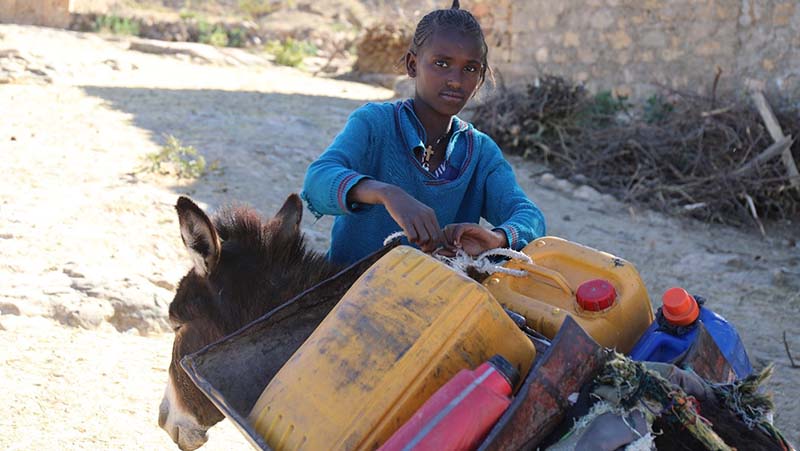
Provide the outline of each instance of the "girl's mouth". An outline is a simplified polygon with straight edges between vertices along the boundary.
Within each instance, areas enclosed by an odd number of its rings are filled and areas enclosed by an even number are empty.
[[[440,92],[439,96],[445,100],[449,102],[456,103],[463,102],[464,98],[463,94],[456,92],[448,91]]]

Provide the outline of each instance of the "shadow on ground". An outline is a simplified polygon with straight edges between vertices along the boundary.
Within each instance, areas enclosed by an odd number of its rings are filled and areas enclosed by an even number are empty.
[[[89,95],[103,99],[111,108],[130,115],[132,124],[149,132],[157,150],[165,143],[167,136],[175,136],[184,145],[193,145],[208,163],[218,161],[220,170],[190,182],[178,183],[171,187],[176,193],[188,194],[212,207],[232,201],[249,203],[265,213],[270,213],[280,206],[288,193],[300,191],[306,166],[322,152],[341,129],[350,113],[366,102],[335,97],[217,90],[180,90],[83,86],[84,91]]]

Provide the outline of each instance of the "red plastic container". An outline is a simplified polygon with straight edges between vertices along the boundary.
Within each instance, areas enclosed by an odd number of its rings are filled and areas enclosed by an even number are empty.
[[[495,355],[489,361],[482,364],[474,370],[462,370],[442,387],[379,449],[383,451],[418,450],[440,451],[449,450],[469,450],[476,449],[482,440],[510,404],[512,391],[519,379],[518,371],[501,355]]]

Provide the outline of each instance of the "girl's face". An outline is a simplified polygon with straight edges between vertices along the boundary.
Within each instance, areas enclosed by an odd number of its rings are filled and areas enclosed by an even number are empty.
[[[463,34],[457,30],[436,31],[415,55],[409,52],[406,58],[407,71],[409,76],[416,79],[416,100],[421,101],[440,114],[451,116],[459,112],[476,90],[483,67],[481,63],[482,55],[478,39]]]

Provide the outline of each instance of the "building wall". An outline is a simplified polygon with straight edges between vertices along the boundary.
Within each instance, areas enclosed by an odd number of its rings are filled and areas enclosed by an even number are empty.
[[[68,27],[70,20],[70,0],[0,0],[0,23],[11,23],[31,25],[37,25],[53,27]]]
[[[477,15],[489,34],[490,61],[500,72],[507,84],[524,83],[541,74],[554,74],[585,83],[592,91],[609,90],[636,97],[648,96],[659,85],[709,94],[718,67],[722,69],[720,90],[739,89],[748,77],[763,80],[770,91],[791,96],[800,95],[800,2],[796,0],[507,0],[476,0],[463,5]]]

